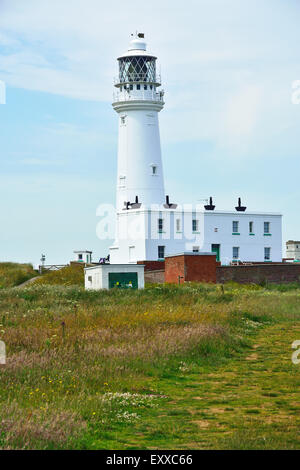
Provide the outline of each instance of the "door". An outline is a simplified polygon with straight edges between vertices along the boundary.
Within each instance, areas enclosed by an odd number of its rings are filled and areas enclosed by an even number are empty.
[[[214,253],[216,253],[216,261],[219,262],[220,260],[220,244],[212,244],[211,247],[211,251]]]
[[[136,289],[138,288],[138,276],[136,272],[130,272],[126,273],[109,273],[109,288],[115,288],[113,287],[129,289],[131,288]]]

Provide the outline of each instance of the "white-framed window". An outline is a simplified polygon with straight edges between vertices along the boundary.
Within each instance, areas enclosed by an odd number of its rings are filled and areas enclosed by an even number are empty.
[[[239,222],[237,221],[233,221],[232,224],[232,232],[234,233],[238,233],[239,231]]]
[[[253,229],[254,225],[253,221],[250,221],[249,224],[249,233],[253,233]]]
[[[194,232],[198,232],[199,230],[199,220],[195,219],[193,219],[192,222],[192,231]]]
[[[270,222],[264,222],[264,234],[269,234],[270,232]]]
[[[239,259],[239,255],[240,249],[239,247],[233,247],[232,250],[232,258],[235,260]]]
[[[179,232],[181,231],[181,219],[176,219],[176,231]]]
[[[161,218],[159,218],[158,221],[158,231],[161,232],[163,231],[164,225],[164,220]]]
[[[271,248],[269,247],[265,247],[264,250],[264,260],[267,261],[271,260]]]
[[[158,259],[164,259],[165,255],[165,246],[158,246]]]
[[[193,246],[193,251],[194,253],[198,253],[199,251],[199,246]]]
[[[152,165],[152,175],[157,175],[157,166],[156,165]]]
[[[122,115],[120,119],[121,119],[121,125],[125,125],[126,123],[126,115]]]

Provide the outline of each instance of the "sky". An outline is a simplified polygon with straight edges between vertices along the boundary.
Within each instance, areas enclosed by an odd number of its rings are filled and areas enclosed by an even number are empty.
[[[93,0],[0,0],[0,81],[6,85],[6,104],[0,104],[0,261],[31,262],[38,266],[42,252],[46,254],[46,264],[64,264],[74,258],[73,250],[84,249],[93,250],[95,260],[106,255],[113,240],[100,240],[97,236],[97,225],[100,219],[96,209],[102,204],[114,204],[117,163],[117,116],[112,108],[113,80],[117,73],[117,57],[127,50],[131,32],[145,32],[148,48],[159,58],[166,105],[159,117],[166,192],[176,202],[189,203],[213,196],[218,210],[232,210],[239,195],[249,210],[283,213],[283,241],[300,238],[299,202],[300,106],[292,96],[300,76],[300,1],[294,0],[153,0],[149,3],[134,0],[111,2]]]

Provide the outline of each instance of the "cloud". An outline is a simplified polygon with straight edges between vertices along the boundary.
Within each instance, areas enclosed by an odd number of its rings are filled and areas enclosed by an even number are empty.
[[[260,118],[261,108],[263,93],[263,87],[256,85],[246,85],[232,96],[231,96],[226,104],[225,108],[218,140],[219,145],[228,149],[234,154],[240,157],[248,148],[251,141],[254,137],[257,129],[257,125]]]
[[[213,141],[222,148],[247,154],[247,146],[255,134],[260,132],[256,123],[258,118],[265,119],[264,128],[269,127],[271,133],[275,123],[274,105],[267,99],[277,95],[277,105],[287,116],[289,103],[284,95],[284,87],[289,90],[291,81],[300,75],[297,46],[299,37],[297,17],[299,5],[294,2],[288,5],[278,0],[228,0],[224,2],[220,0],[190,0],[188,9],[178,0],[153,0],[151,9],[137,0],[115,4],[93,0],[53,0],[49,2],[37,0],[3,0],[0,4],[0,42],[4,46],[0,61],[0,78],[10,86],[56,94],[82,100],[102,101],[107,104],[111,101],[113,89],[113,77],[117,71],[116,57],[126,49],[131,32],[140,29],[144,31],[151,50],[157,54],[162,64],[163,84],[166,88],[166,113],[161,117],[165,143],[195,139]],[[260,93],[265,92],[266,82],[273,91],[260,102]],[[268,132],[263,136],[268,141]],[[282,80],[276,80],[279,74]]]

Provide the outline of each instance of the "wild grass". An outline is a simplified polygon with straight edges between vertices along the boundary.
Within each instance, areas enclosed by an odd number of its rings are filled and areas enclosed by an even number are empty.
[[[86,291],[80,286],[37,285],[19,289],[9,288],[0,290],[0,337],[7,345],[7,364],[0,369],[0,448],[36,449],[165,448],[299,448],[299,370],[290,360],[290,346],[300,333],[300,288],[285,291],[254,286],[228,285],[223,289],[219,286],[201,284],[171,285],[152,285],[141,291]]]
[[[79,264],[74,263],[59,270],[46,272],[38,279],[34,283],[40,285],[63,285],[68,286],[72,285],[83,286],[84,282],[83,283],[84,277],[84,266]]]
[[[32,264],[4,263],[0,263],[0,289],[4,288],[17,286],[34,277],[38,275],[37,271],[34,270]]]

